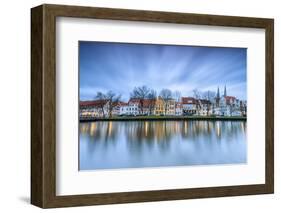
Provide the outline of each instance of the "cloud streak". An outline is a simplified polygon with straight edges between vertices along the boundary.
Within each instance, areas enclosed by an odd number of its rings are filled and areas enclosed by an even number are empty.
[[[142,44],[113,43],[109,42],[91,42],[79,41],[79,64],[80,86],[80,100],[87,100],[92,99],[97,91],[101,91],[105,92],[111,90],[121,94],[124,100],[128,99],[130,93],[135,86],[146,85],[154,89],[158,92],[163,88],[168,88],[172,90],[179,90],[183,96],[188,96],[192,95],[192,89],[209,90],[216,91],[218,86],[222,89],[226,85],[228,89],[228,95],[236,96],[241,99],[246,99],[246,68],[247,50],[244,48],[230,48],[208,47],[168,45]]]

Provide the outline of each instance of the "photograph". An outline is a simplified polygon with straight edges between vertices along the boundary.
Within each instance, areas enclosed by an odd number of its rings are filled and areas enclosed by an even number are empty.
[[[30,135],[31,142],[30,151],[30,203],[41,208],[52,208],[193,199],[254,195],[274,193],[274,125],[275,121],[274,106],[274,37],[275,21],[272,15],[242,15],[240,6],[238,13],[219,15],[215,6],[210,6],[210,13],[200,13],[167,9],[157,9],[158,4],[151,10],[144,7],[114,7],[43,4],[31,8],[30,30],[31,40],[30,69],[31,116]]]
[[[110,169],[128,169],[188,166],[216,166],[230,164],[247,164],[247,48],[178,45],[170,44],[125,43],[92,41],[78,41],[79,57],[79,116],[79,136],[78,140],[79,152],[79,171],[92,171]]]

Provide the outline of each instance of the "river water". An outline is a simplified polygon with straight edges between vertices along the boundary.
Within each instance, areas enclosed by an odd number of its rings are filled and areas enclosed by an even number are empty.
[[[184,166],[228,164],[238,164],[247,162],[246,121],[98,121],[94,122],[80,123],[79,158],[79,170],[111,169],[130,168],[155,167]]]

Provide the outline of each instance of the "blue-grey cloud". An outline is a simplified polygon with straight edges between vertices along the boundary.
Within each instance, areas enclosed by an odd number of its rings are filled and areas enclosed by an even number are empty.
[[[134,87],[144,85],[154,89],[158,92],[163,88],[167,88],[180,91],[184,97],[192,95],[192,90],[196,88],[200,90],[211,90],[216,91],[218,86],[223,90],[225,84],[228,90],[228,95],[232,95],[242,99],[246,99],[246,74],[247,48],[241,48],[204,47],[194,46],[167,45],[145,44],[135,44],[104,42],[93,42],[79,41],[79,63],[80,85],[80,100],[88,100],[93,98],[98,90],[104,92],[111,90],[121,94],[124,100],[128,99],[130,93]]]

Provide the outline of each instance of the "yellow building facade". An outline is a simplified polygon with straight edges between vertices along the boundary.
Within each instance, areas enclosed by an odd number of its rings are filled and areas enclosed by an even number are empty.
[[[156,100],[154,112],[155,115],[175,115],[175,100],[172,99],[165,102],[161,97],[158,97]]]
[[[160,97],[159,96],[156,100],[154,111],[154,114],[157,115],[164,115],[165,111],[164,104],[165,104],[163,99]]]

